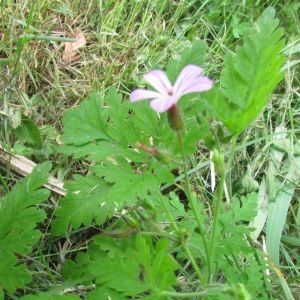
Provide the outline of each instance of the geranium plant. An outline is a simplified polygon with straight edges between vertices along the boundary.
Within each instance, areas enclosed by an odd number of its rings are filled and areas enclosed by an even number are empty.
[[[242,44],[226,56],[220,76],[208,67],[204,73],[206,42],[196,40],[190,48],[185,49],[179,59],[170,59],[165,68],[150,70],[144,75],[145,83],[141,83],[126,95],[122,95],[112,87],[103,98],[97,92],[93,93],[77,107],[66,112],[63,118],[64,133],[61,137],[62,146],[58,149],[62,154],[78,159],[84,159],[89,165],[87,175],[75,175],[73,179],[65,183],[67,194],[60,202],[55,212],[51,227],[53,237],[72,239],[76,232],[92,228],[95,232],[85,249],[67,258],[62,267],[62,278],[65,286],[84,286],[84,298],[89,299],[252,299],[265,299],[272,283],[267,271],[270,267],[262,250],[255,247],[251,237],[252,228],[249,224],[257,214],[257,193],[239,194],[232,195],[228,190],[228,182],[239,136],[247,126],[256,119],[265,106],[272,92],[283,77],[283,32],[278,23],[273,9],[267,9],[245,35]],[[199,188],[193,176],[202,169],[190,163],[200,145],[207,152],[207,163],[212,169],[211,181],[216,180],[216,187]],[[80,299],[75,295],[61,295],[55,290],[22,299]],[[9,281],[0,275],[0,285],[11,294],[18,287],[24,287],[23,283]],[[38,210],[30,222],[29,231],[34,232],[32,227],[43,219]],[[12,267],[19,272],[23,272],[23,266],[15,267],[15,256],[10,253]],[[38,181],[35,173],[32,177],[38,182],[33,188],[39,188],[43,181]],[[29,207],[23,207],[24,213],[33,213]],[[21,254],[28,253],[27,248]],[[145,88],[146,82],[151,87]]]

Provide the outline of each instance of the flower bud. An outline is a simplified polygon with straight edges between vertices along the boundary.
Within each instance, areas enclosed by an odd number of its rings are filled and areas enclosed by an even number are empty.
[[[212,159],[216,169],[217,173],[218,174],[222,174],[224,171],[224,158],[223,154],[216,149],[213,150],[213,155]]]
[[[165,163],[170,163],[172,160],[172,156],[168,153],[164,152],[152,147],[149,147],[141,143],[137,142],[136,144],[137,146],[145,151],[146,151],[156,158],[156,159]]]

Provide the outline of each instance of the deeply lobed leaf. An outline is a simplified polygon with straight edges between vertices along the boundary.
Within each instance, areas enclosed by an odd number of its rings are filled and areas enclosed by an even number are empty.
[[[167,253],[168,244],[167,240],[158,240],[155,245],[147,238],[138,235],[130,240],[126,239],[116,239],[104,237],[98,237],[94,239],[94,242],[89,249],[88,255],[82,255],[78,256],[76,263],[69,260],[64,270],[64,277],[67,279],[75,279],[83,276],[88,277],[96,283],[96,291],[92,291],[93,299],[97,294],[99,298],[104,289],[110,296],[109,289],[114,294],[119,293],[124,296],[145,295],[152,295],[153,299],[163,299],[158,296],[160,291],[165,290],[172,290],[172,286],[176,283],[176,277],[174,273],[178,266],[174,259]]]
[[[220,89],[216,88],[210,92],[210,99],[219,119],[223,121],[230,131],[237,134],[241,133],[259,114],[265,106],[269,99],[270,95],[277,85],[283,78],[283,73],[281,69],[283,65],[284,59],[282,52],[284,45],[282,28],[278,27],[279,21],[275,17],[275,12],[273,8],[268,8],[263,12],[262,16],[258,19],[256,24],[244,39],[243,46],[238,46],[235,53],[228,53],[225,59],[225,66],[221,78],[221,85]]]
[[[31,281],[31,275],[26,269],[25,265],[19,263],[18,257],[29,254],[33,246],[41,236],[41,232],[36,229],[37,224],[43,221],[46,216],[44,211],[34,206],[46,200],[49,196],[49,191],[39,188],[48,181],[49,171],[52,166],[48,163],[44,163],[33,170],[32,174],[27,177],[22,181],[18,182],[13,188],[0,202],[0,256],[0,285],[10,293],[12,293],[18,288],[22,288]]]

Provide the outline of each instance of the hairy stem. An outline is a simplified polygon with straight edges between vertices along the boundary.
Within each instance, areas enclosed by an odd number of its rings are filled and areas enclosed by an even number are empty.
[[[201,282],[204,282],[203,277],[199,268],[189,248],[186,243],[186,239],[184,235],[186,235],[180,229],[177,225],[176,222],[171,213],[168,206],[165,201],[160,194],[159,197],[166,213],[172,225],[180,239],[180,241],[194,269],[198,277]]]
[[[187,160],[184,151],[184,147],[182,138],[182,134],[181,130],[177,130],[178,139],[184,167],[185,191],[188,201],[193,213],[196,220],[197,224],[201,237],[204,247],[207,263],[208,271],[208,275],[206,281],[208,283],[210,277],[211,271],[211,262],[206,238],[204,225],[202,223],[199,212],[197,211],[197,207],[196,200],[192,195],[190,187],[188,172],[187,167]]]
[[[225,176],[225,172],[221,172],[224,174],[220,174],[220,179],[216,197],[213,222],[213,223],[210,248],[211,261],[214,262],[215,258],[217,240],[218,234],[218,230],[219,216],[221,204],[223,198],[224,190]],[[211,276],[210,280],[212,280],[214,274],[211,274]],[[215,273],[215,272],[216,271],[212,272]]]
[[[236,294],[236,287],[234,287],[226,285],[214,285],[216,286],[211,286],[207,289],[201,291],[195,292],[180,292],[166,291],[162,291],[160,295],[164,296],[173,297],[177,299],[188,298],[199,299],[203,299],[198,297],[208,296],[210,295],[212,296],[217,293],[229,294],[233,295]]]
[[[236,145],[237,136],[233,136],[229,157],[226,166],[223,165],[219,170],[219,174],[218,174],[220,178],[216,195],[215,199],[215,203],[213,224],[211,238],[210,251],[210,255],[211,261],[212,263],[215,259],[216,250],[217,246],[218,232],[219,221],[220,209],[224,194],[224,190],[225,180],[227,173],[230,172],[233,159]],[[217,271],[215,269],[211,276],[210,280],[214,279],[213,278],[213,274]]]

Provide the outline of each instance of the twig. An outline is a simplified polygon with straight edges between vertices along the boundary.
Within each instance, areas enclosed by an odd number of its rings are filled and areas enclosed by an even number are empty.
[[[30,174],[36,165],[34,162],[21,155],[15,155],[11,154],[3,149],[0,144],[0,163],[3,165],[7,166],[15,172],[23,176],[26,176]],[[63,196],[65,196],[66,192],[66,191],[63,187],[63,182],[54,177],[50,176],[47,184],[44,185],[45,187],[54,192]]]

